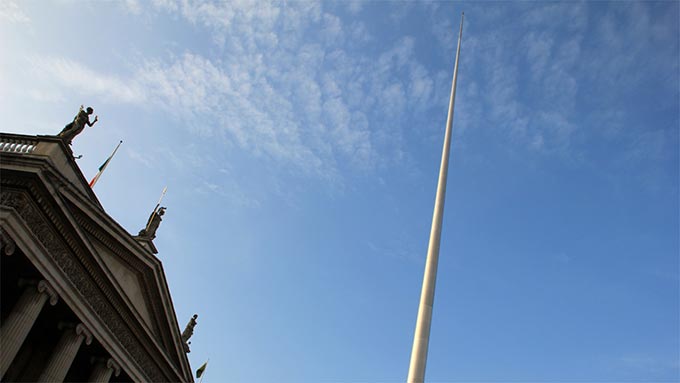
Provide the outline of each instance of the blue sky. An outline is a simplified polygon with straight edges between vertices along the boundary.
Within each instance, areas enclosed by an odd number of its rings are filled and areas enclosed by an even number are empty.
[[[181,328],[195,312],[199,317],[189,356],[194,370],[210,357],[204,382],[399,382],[406,378],[431,219],[460,12],[465,14],[450,173],[426,380],[450,382],[639,382],[680,380],[680,292],[678,198],[680,101],[679,2],[486,2],[482,3],[174,1],[170,0],[105,2],[28,0],[0,2],[0,119],[4,131],[29,134],[57,134],[83,104],[93,106],[100,122],[73,140],[85,178],[90,178],[120,139],[125,143],[94,189],[107,212],[133,234],[142,228],[165,185],[167,212],[156,239]]]

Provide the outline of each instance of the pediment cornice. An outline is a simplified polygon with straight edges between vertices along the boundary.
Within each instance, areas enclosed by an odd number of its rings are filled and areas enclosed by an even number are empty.
[[[42,161],[38,156],[26,156],[0,152],[2,172],[0,198],[3,214],[9,212],[24,223],[23,227],[30,231],[30,236],[43,248],[50,261],[74,292],[75,303],[84,305],[91,315],[104,325],[106,334],[99,334],[113,339],[121,350],[128,355],[127,359],[136,372],[131,375],[150,381],[191,381],[192,377],[187,358],[182,349],[180,335],[161,262],[138,243],[126,231],[104,212],[96,198],[92,198],[60,173],[51,161]],[[114,255],[137,271],[144,290],[144,300],[151,309],[153,320],[150,328],[145,324],[103,264],[90,242],[93,237]],[[10,222],[3,219],[3,227]]]

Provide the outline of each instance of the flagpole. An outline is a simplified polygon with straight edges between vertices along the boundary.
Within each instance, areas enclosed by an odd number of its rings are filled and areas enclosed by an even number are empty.
[[[92,180],[90,181],[89,185],[92,189],[94,187],[96,183],[103,173],[103,172],[112,158],[113,158],[123,141],[121,139],[118,144],[115,148],[111,155],[109,156],[103,165],[99,168],[98,172]]]
[[[158,202],[157,206],[160,206],[160,204],[163,198],[167,191],[167,187],[166,185],[162,191],[161,195]]]
[[[152,213],[151,217],[149,219],[145,228],[146,231],[148,231],[150,225],[153,219],[153,218],[157,213],[157,211],[160,206],[162,200],[167,191],[167,187],[166,185],[162,191],[162,192],[158,202]]]
[[[464,14],[462,15],[456,54],[448,114],[439,176],[426,262],[412,350],[407,381],[409,383],[419,383],[424,381],[433,307],[437,269],[438,263],[446,188],[453,116],[458,67],[461,44]]]
[[[202,383],[203,378],[205,375],[205,370],[204,370],[201,375],[199,382],[200,383]],[[205,363],[206,368],[207,370],[207,366],[209,363],[210,358],[209,357]]]

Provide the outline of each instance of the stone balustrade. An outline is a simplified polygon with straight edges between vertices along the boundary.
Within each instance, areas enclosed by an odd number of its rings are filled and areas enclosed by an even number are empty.
[[[38,140],[33,139],[24,137],[20,135],[0,134],[0,151],[5,152],[20,153],[24,153],[29,154],[33,152],[38,142]]]

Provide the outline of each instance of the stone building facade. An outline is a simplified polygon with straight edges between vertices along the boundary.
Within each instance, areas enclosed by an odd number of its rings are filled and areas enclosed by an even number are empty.
[[[21,382],[49,381],[54,382],[193,382],[191,371],[162,266],[152,242],[131,235],[105,212],[74,160],[71,149],[58,138],[51,136],[31,136],[0,133],[0,377],[2,381]]]

